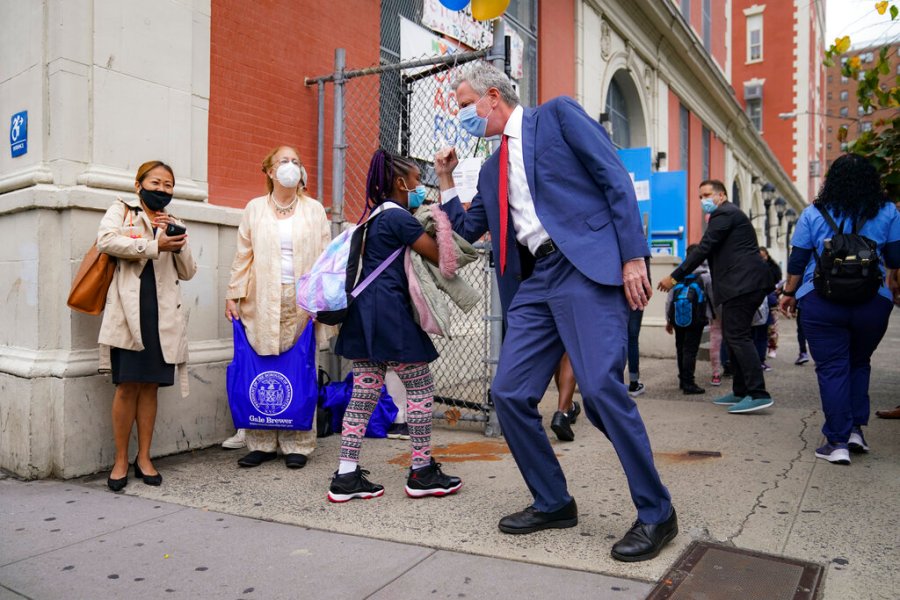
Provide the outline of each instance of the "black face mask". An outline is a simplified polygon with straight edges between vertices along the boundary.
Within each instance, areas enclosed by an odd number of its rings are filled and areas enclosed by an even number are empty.
[[[173,195],[162,191],[154,191],[141,188],[139,194],[146,207],[155,212],[162,210],[169,204],[172,199]]]

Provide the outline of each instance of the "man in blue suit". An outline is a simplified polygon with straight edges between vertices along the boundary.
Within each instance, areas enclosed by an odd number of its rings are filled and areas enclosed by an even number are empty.
[[[577,507],[543,427],[538,406],[564,350],[569,354],[589,420],[611,440],[625,472],[639,519],[612,549],[612,557],[625,561],[651,560],[677,533],[677,520],[668,491],[659,479],[643,421],[623,382],[629,309],[644,309],[652,292],[644,260],[649,253],[641,225],[633,185],[604,129],[570,98],[556,98],[534,109],[521,107],[508,77],[487,63],[476,63],[454,82],[461,125],[475,136],[501,136],[500,147],[481,168],[476,196],[467,212],[456,196],[452,173],[458,161],[452,148],[442,150],[434,157],[445,209],[458,233],[472,242],[490,230],[501,297],[507,328],[491,393],[509,447],[535,501],[527,509],[502,518],[498,525],[502,532],[516,534],[577,525]]]

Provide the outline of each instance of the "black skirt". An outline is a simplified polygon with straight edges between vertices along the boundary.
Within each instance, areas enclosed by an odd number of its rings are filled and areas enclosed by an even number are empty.
[[[161,388],[174,385],[175,365],[166,363],[163,356],[158,328],[159,320],[158,304],[153,261],[148,260],[140,278],[140,324],[144,350],[134,351],[112,347],[110,356],[113,383],[117,385],[121,383],[141,383],[158,384]]]

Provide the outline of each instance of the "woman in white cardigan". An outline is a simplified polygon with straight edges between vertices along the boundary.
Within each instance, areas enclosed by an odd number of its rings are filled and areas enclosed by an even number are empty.
[[[238,231],[237,246],[225,301],[225,316],[230,320],[237,318],[243,322],[249,343],[259,355],[277,355],[292,347],[307,324],[310,317],[296,306],[295,280],[308,271],[330,241],[329,222],[322,204],[305,194],[306,174],[294,147],[280,146],[268,154],[261,165],[267,177],[268,195],[255,198],[247,204]],[[241,467],[255,467],[276,457],[279,446],[288,468],[303,468],[316,445],[316,430],[307,431],[275,430],[245,430],[245,438],[249,453],[237,461]],[[317,324],[317,337],[321,343],[332,333],[332,329]]]

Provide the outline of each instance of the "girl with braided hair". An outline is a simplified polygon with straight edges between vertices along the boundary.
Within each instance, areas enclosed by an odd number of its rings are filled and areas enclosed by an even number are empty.
[[[394,259],[372,283],[364,289],[350,306],[334,351],[353,362],[354,383],[351,399],[343,419],[340,464],[333,477],[327,497],[331,502],[344,502],[356,498],[370,499],[384,494],[384,487],[367,480],[368,471],[359,468],[359,455],[367,424],[379,398],[386,370],[390,368],[398,375],[407,392],[407,420],[411,444],[411,464],[405,490],[410,497],[440,496],[454,493],[462,486],[461,479],[444,474],[431,455],[431,435],[434,386],[429,364],[439,356],[429,337],[414,320],[407,278],[402,260]],[[435,264],[439,262],[438,246],[409,211],[420,206],[425,196],[419,169],[414,162],[378,149],[372,157],[366,183],[366,200],[369,211],[382,206],[379,213],[367,222],[360,280],[368,276],[396,251],[407,246]]]

